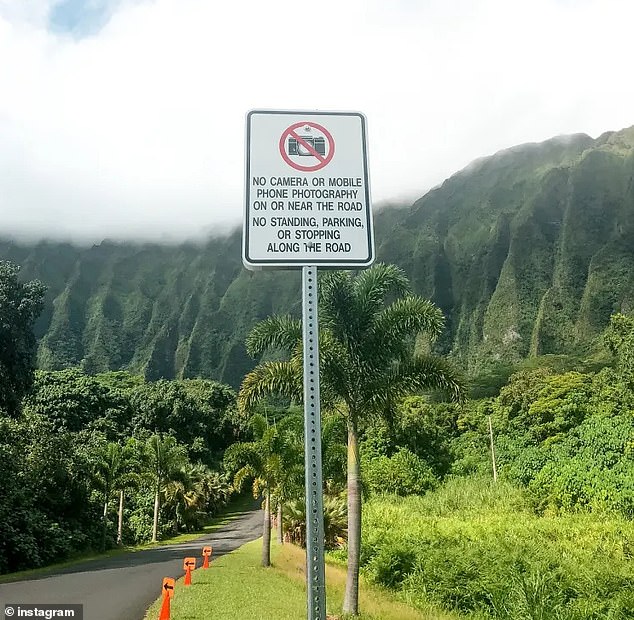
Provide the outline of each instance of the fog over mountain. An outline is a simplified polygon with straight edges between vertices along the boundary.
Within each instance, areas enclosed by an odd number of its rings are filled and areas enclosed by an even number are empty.
[[[596,139],[606,128],[631,125],[634,106],[634,82],[629,80],[634,3],[624,0],[539,0],[523,3],[500,0],[400,2],[365,1],[304,3],[294,1],[219,3],[185,0],[0,0],[0,57],[7,60],[0,67],[0,233],[24,236],[97,242],[103,239],[170,241],[197,238],[238,225],[243,213],[244,113],[253,108],[337,110],[361,110],[368,118],[372,190],[375,201],[410,202],[479,156],[517,144],[542,141],[554,135],[584,132]]]
[[[601,346],[600,335],[613,312],[634,310],[634,128],[605,133],[597,139],[581,134],[515,147],[476,161],[409,206],[386,208],[375,213],[378,259],[403,266],[418,293],[434,300],[444,311],[448,327],[437,347],[450,354],[469,373],[476,374],[495,364],[513,364],[526,357],[547,354],[592,357]],[[256,322],[273,313],[300,313],[300,279],[298,271],[248,272],[241,265],[241,235],[237,231],[227,236],[208,237],[204,243],[171,245],[105,242],[86,247],[54,242],[25,243],[0,241],[0,257],[21,264],[23,278],[40,278],[48,287],[46,307],[37,325],[39,367],[53,369],[79,365],[89,372],[123,368],[144,374],[147,378],[205,376],[236,385],[255,362],[245,353],[245,336]]]

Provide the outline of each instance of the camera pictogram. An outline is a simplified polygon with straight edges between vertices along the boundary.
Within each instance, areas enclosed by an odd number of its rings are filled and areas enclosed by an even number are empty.
[[[309,150],[306,145],[310,145],[319,155],[326,156],[326,145],[325,138],[306,135],[298,135],[304,143],[300,142],[295,137],[289,137],[287,145],[288,155],[309,156],[314,156],[314,153]]]
[[[321,125],[310,121],[296,123],[285,129],[280,138],[279,145],[279,151],[284,161],[292,168],[305,172],[314,172],[323,168],[333,159],[335,148],[335,140],[329,131]]]

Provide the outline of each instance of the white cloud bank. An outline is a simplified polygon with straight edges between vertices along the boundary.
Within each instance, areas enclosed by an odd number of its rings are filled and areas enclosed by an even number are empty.
[[[376,201],[417,196],[475,158],[518,143],[542,140],[561,133],[585,132],[593,135],[634,124],[634,82],[631,78],[631,26],[634,21],[634,4],[629,0],[471,0],[404,0],[389,2],[356,0],[211,2],[204,0],[123,0],[106,26],[95,35],[79,39],[50,33],[45,19],[53,0],[0,0],[0,232],[77,239],[128,238],[177,239],[215,230],[242,221],[244,114],[251,108],[362,110],[368,117],[373,195]]]

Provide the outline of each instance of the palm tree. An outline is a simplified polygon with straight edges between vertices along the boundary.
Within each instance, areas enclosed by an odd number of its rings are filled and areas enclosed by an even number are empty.
[[[120,491],[118,528],[117,543],[121,542],[123,500],[124,489],[134,484],[137,469],[134,457],[134,450],[133,439],[123,446],[115,442],[110,442],[104,445],[96,452],[95,457],[93,474],[98,488],[102,491],[104,499],[102,534],[101,548],[105,549],[108,520],[108,513],[111,494],[115,491]]]
[[[296,476],[297,468],[296,462],[301,458],[301,449],[297,449],[297,442],[292,440],[292,435],[286,432],[286,425],[283,421],[278,424],[269,424],[265,418],[257,414],[250,420],[255,440],[251,442],[242,442],[231,445],[225,452],[224,461],[226,469],[234,472],[234,486],[240,491],[247,481],[251,480],[254,497],[262,496],[264,500],[262,566],[270,566],[271,512],[271,495],[276,492],[279,497],[284,496],[291,487],[291,477]]]
[[[107,519],[110,496],[115,479],[120,475],[121,469],[121,445],[111,442],[106,444],[97,452],[94,467],[94,475],[97,485],[103,493],[104,505],[102,519],[102,532],[101,549],[105,551],[107,527]]]
[[[433,341],[444,329],[444,315],[429,301],[411,294],[408,279],[401,269],[392,265],[378,264],[355,275],[349,272],[330,272],[321,277],[319,295],[320,337],[320,379],[323,404],[345,417],[347,428],[348,566],[343,611],[357,616],[361,526],[361,491],[359,445],[359,425],[373,416],[390,416],[393,410],[393,403],[405,395],[433,389],[445,390],[454,399],[461,399],[463,391],[461,382],[452,366],[440,357],[422,352],[415,345],[417,335],[425,334]],[[244,411],[248,410],[261,398],[272,393],[280,393],[298,401],[302,398],[302,369],[301,322],[291,317],[273,316],[256,325],[247,339],[247,348],[251,355],[258,356],[269,350],[283,350],[290,354],[289,361],[271,361],[260,364],[244,378],[239,397],[239,407]]]
[[[230,491],[229,486],[217,473],[200,463],[190,464],[174,473],[173,479],[167,482],[163,489],[165,505],[174,511],[174,520],[176,532],[181,524],[187,531],[202,527],[205,517],[218,506],[225,503]]]
[[[158,526],[161,492],[166,484],[176,478],[179,472],[187,463],[187,458],[184,446],[177,444],[175,438],[169,435],[162,438],[158,435],[153,435],[146,440],[145,449],[149,473],[151,477],[155,495],[152,537],[152,542],[158,542]]]
[[[142,467],[141,458],[141,445],[135,438],[128,438],[127,442],[123,445],[121,458],[124,464],[123,472],[113,485],[113,490],[119,492],[118,522],[117,533],[117,544],[121,546],[123,535],[123,511],[125,491],[131,488],[135,488],[140,484]]]

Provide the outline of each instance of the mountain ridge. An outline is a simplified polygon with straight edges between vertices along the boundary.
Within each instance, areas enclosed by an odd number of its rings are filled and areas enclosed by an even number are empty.
[[[446,315],[448,329],[438,345],[472,374],[493,361],[515,363],[527,356],[590,351],[613,311],[634,309],[634,127],[605,133],[595,140],[582,133],[513,147],[474,161],[409,206],[381,208],[375,215],[378,260],[400,264],[410,276],[415,291],[434,300]],[[244,338],[254,323],[272,313],[300,313],[300,280],[298,272],[248,272],[241,267],[239,230],[226,235],[178,245],[105,241],[86,248],[63,242],[42,241],[32,244],[0,239],[0,257],[21,264],[24,278],[38,277],[49,286],[45,309],[36,326],[39,341],[38,364],[42,369],[81,365],[89,372],[123,368],[143,373],[147,378],[205,376],[235,385],[254,364],[244,350]]]

